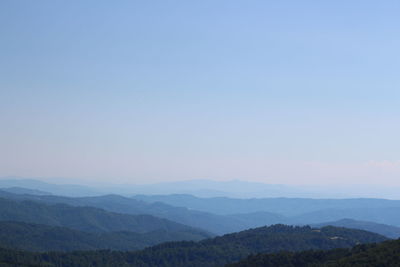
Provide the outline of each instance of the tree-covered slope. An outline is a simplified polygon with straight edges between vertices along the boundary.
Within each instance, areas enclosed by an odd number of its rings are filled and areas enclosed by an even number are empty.
[[[284,252],[273,254],[263,254],[253,255],[237,263],[227,265],[227,267],[396,267],[400,266],[400,240],[395,240],[393,241],[388,241],[377,244],[359,245],[349,249],[337,249],[326,251],[314,251],[292,252]]]
[[[385,240],[382,236],[364,231],[332,227],[328,227],[318,230],[307,227],[296,227],[281,225],[273,225],[275,226],[258,228],[198,242],[171,242],[158,245],[136,252],[123,252],[101,251],[62,253],[48,253],[40,254],[24,253],[20,254],[10,251],[0,251],[0,262],[17,262],[22,264],[29,263],[35,264],[40,262],[46,266],[68,267],[113,266],[172,266],[177,267],[182,266],[193,267],[220,266],[243,259],[251,254],[260,253],[269,253],[278,252],[283,250],[292,251],[315,249],[329,249],[354,246],[359,243],[378,242]]]
[[[126,231],[114,232],[89,233],[62,227],[44,225],[19,222],[0,222],[0,246],[4,247],[34,251],[61,251],[84,250],[97,250],[101,249],[124,250],[136,250],[169,241],[195,240],[199,240],[205,237],[191,231],[175,231],[159,230],[143,233],[138,233]]]
[[[375,223],[373,222],[361,221],[350,219],[343,219],[341,220],[335,221],[322,223],[313,225],[312,226],[318,227],[322,227],[330,225],[332,226],[341,227],[364,230],[380,234],[387,237],[391,238],[396,239],[400,237],[400,227],[393,226],[389,225]]]
[[[77,230],[88,232],[132,231],[131,232],[143,233],[155,231],[188,232],[192,232],[194,236],[198,235],[197,239],[211,236],[204,231],[164,219],[159,218],[149,215],[134,215],[120,214],[106,211],[101,209],[89,207],[74,207],[62,204],[50,205],[29,201],[16,201],[0,198],[0,221],[15,221],[40,224],[66,227]]]

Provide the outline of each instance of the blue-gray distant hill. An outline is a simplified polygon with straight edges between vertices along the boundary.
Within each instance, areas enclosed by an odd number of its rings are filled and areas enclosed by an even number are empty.
[[[370,207],[367,205],[364,207],[356,208],[334,209],[323,209],[318,211],[306,213],[291,218],[291,221],[295,224],[309,224],[322,223],[332,221],[336,221],[341,219],[346,218],[362,221],[368,221],[382,224],[386,224],[400,227],[400,207]]]
[[[31,179],[11,177],[0,178],[0,188],[13,187],[21,187],[49,192],[56,195],[71,196],[75,197],[80,196],[91,196],[111,194],[117,194],[127,196],[142,194],[147,195],[155,195],[188,194],[203,197],[258,198],[275,198],[279,197],[302,198],[352,198],[356,197],[369,198],[384,198],[399,199],[399,194],[400,188],[393,187],[360,185],[347,187],[323,186],[298,186],[278,184],[270,184],[237,180],[223,181],[218,181],[203,179],[172,182],[165,182],[149,184],[123,184],[119,185],[113,184],[104,185],[94,184],[90,186],[67,184],[60,184],[63,180],[55,178],[50,180],[58,181],[57,184],[46,182],[36,179]]]
[[[162,202],[171,205],[202,211],[210,212],[222,215],[244,213],[250,213],[263,211],[281,214],[287,216],[295,216],[307,213],[315,212],[328,209],[341,209],[376,208],[374,209],[385,208],[400,207],[400,200],[375,199],[367,198],[337,199],[323,199],[301,198],[258,198],[242,199],[222,197],[206,198],[197,197],[190,195],[175,194],[173,195],[136,195],[133,198],[151,203],[158,202]]]
[[[42,190],[30,189],[22,187],[10,187],[8,188],[0,188],[0,190],[11,193],[16,194],[20,194],[25,195],[23,194],[30,195],[53,195],[49,192],[41,191]]]
[[[91,206],[113,212],[136,215],[141,214],[147,214],[177,222],[196,228],[200,228],[216,234],[223,234],[240,231],[251,228],[280,223],[299,225],[321,223],[329,221],[335,221],[347,218],[384,224],[400,226],[399,217],[400,212],[399,201],[376,199],[347,199],[341,200],[276,198],[272,199],[241,199],[219,198],[200,198],[184,195],[160,196],[139,196],[135,198],[131,198],[115,195],[88,197],[67,197],[55,196],[21,195],[0,191],[0,197],[18,200],[28,200],[51,204],[63,203],[74,206]],[[215,214],[212,212],[224,211],[228,214]],[[182,206],[178,207],[160,201],[163,201]],[[344,209],[331,209],[331,207],[341,207]],[[196,210],[198,208],[204,211]]]
[[[263,222],[274,221],[282,223],[299,225],[321,223],[340,220],[346,218],[363,221],[367,221],[395,226],[400,226],[400,200],[374,199],[316,199],[294,198],[272,198],[236,199],[223,197],[211,198],[201,198],[188,195],[136,195],[135,199],[141,200],[151,203],[161,202],[190,209],[210,212],[235,218],[239,218],[255,224]]]
[[[270,184],[258,182],[254,182],[239,180],[219,181],[202,179],[191,180],[172,182],[164,182],[152,184],[136,185],[125,185],[124,188],[115,188],[115,193],[128,195],[137,194],[151,195],[188,194],[200,197],[220,197],[243,198],[274,198],[279,197],[302,198],[351,198],[355,197],[370,198],[388,198],[399,199],[399,194],[400,188],[393,187],[360,185],[354,186],[335,186],[331,185],[325,186],[301,186],[278,184]]]
[[[47,204],[28,200],[18,201],[8,199],[0,198],[0,221],[12,221],[39,224],[54,226],[65,227],[76,230],[94,233],[121,231],[127,231],[139,233],[145,233],[162,230],[176,233],[177,234],[181,233],[193,237],[188,240],[197,240],[211,236],[208,232],[164,219],[145,214],[139,215],[120,214],[93,207],[76,207],[64,204]]]
[[[69,184],[55,184],[49,183],[34,179],[26,179],[6,178],[2,178],[0,181],[0,189],[5,191],[9,191],[8,188],[24,188],[24,190],[29,190],[47,192],[50,194],[65,196],[71,196],[75,197],[82,196],[94,196],[103,194],[105,193],[94,188],[86,186]],[[12,192],[15,193],[22,193],[20,192]]]
[[[108,211],[126,214],[137,215],[146,214],[173,221],[196,228],[204,229],[215,234],[223,234],[245,230],[245,229],[280,223],[285,223],[284,217],[278,214],[268,213],[245,215],[240,214],[236,215],[219,215],[207,212],[198,211],[182,207],[175,207],[161,202],[149,203],[143,201],[116,195],[110,195],[91,197],[65,197],[52,195],[50,196],[26,195],[21,195],[5,192],[0,190],[0,197],[19,201],[26,200],[50,204],[67,204],[72,206],[83,207],[89,206],[103,209]]]

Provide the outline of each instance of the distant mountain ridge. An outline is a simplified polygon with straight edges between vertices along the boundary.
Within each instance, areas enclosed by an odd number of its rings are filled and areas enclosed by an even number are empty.
[[[204,198],[196,197],[191,195],[177,194],[171,195],[136,195],[133,198],[145,201],[150,203],[157,202],[163,202],[175,206],[179,206],[202,211],[206,211],[223,215],[258,212],[263,211],[281,214],[285,216],[295,216],[307,213],[317,212],[323,209],[340,209],[363,208],[367,207],[372,208],[400,207],[400,200],[375,199],[371,198],[332,199],[293,198],[259,198],[241,199],[224,197]]]
[[[255,222],[250,220],[247,215],[243,220],[240,215],[230,216],[222,216],[211,213],[187,209],[188,208],[176,207],[163,203],[148,203],[143,201],[116,195],[110,195],[91,197],[81,197],[77,198],[57,196],[18,195],[6,192],[0,190],[0,197],[21,201],[27,200],[50,204],[59,204],[61,203],[79,207],[88,206],[100,208],[108,211],[133,215],[146,214],[166,219],[196,228],[200,228],[216,234],[222,234],[239,231],[253,227],[262,226],[267,224],[282,223],[282,221],[275,219],[281,217],[280,215],[271,213],[271,219],[266,218],[261,222]]]
[[[254,214],[259,214],[260,219],[264,214],[267,218],[269,213],[275,215],[269,217],[273,220],[266,219],[265,222],[272,221],[295,225],[300,225],[321,223],[340,220],[346,218],[362,221],[369,221],[377,223],[391,225],[400,227],[400,200],[372,199],[316,199],[294,198],[271,198],[235,199],[223,197],[215,198],[200,198],[188,195],[138,195],[133,198],[153,203],[159,201],[173,205],[179,205],[191,209],[213,212],[217,214],[245,218],[248,222],[251,218],[255,219]],[[276,221],[279,216],[282,216]]]
[[[189,194],[201,197],[220,197],[243,198],[275,198],[279,197],[302,198],[382,198],[400,199],[399,193],[400,188],[390,187],[369,186],[361,184],[352,186],[339,186],[329,185],[329,186],[293,185],[271,184],[259,182],[251,182],[238,180],[222,181],[217,181],[204,179],[169,182],[164,182],[149,184],[107,184],[109,185],[93,184],[90,186],[67,184],[54,184],[42,181],[37,179],[9,177],[2,177],[0,180],[0,188],[9,187],[21,187],[49,192],[56,195],[77,197],[88,196],[95,196],[109,194],[117,194],[126,196],[144,194],[150,195]],[[68,180],[54,178],[54,180],[59,182]]]
[[[45,182],[35,179],[24,179],[18,178],[20,179],[5,177],[7,178],[0,179],[0,189],[5,188],[16,187],[40,191],[47,192],[51,194],[63,196],[72,196],[76,197],[83,196],[93,196],[105,194],[93,188],[87,186],[68,184],[54,184]]]
[[[382,224],[386,224],[400,227],[400,207],[383,207],[379,208],[375,207],[369,207],[367,205],[363,208],[332,209],[325,209],[313,212],[301,214],[292,218],[292,222],[296,224],[310,224],[321,223],[338,220],[346,218],[362,221],[369,221]]]
[[[22,187],[10,187],[8,188],[0,188],[0,190],[11,193],[15,194],[19,194],[36,195],[52,195],[51,193],[39,190],[34,189],[30,189]]]
[[[0,197],[21,201],[28,200],[51,204],[62,203],[78,207],[89,206],[100,208],[108,211],[134,215],[147,214],[184,224],[196,228],[200,228],[216,234],[224,234],[262,226],[281,223],[295,225],[316,224],[348,218],[359,220],[391,225],[397,225],[399,208],[390,206],[397,205],[400,201],[373,199],[329,200],[319,199],[288,199],[284,198],[270,199],[245,199],[213,198],[207,199],[184,195],[162,196],[162,200],[157,196],[140,196],[136,198],[131,198],[115,195],[110,195],[91,197],[82,197],[76,198],[56,196],[21,195],[0,191]],[[226,208],[226,212],[245,211],[247,207],[249,212],[225,215],[215,214],[190,208],[198,206],[205,210],[216,211]],[[169,198],[173,199],[172,203],[187,207],[176,207],[160,202],[145,202],[140,199],[150,199],[167,201]],[[371,209],[362,208],[343,210],[335,210],[331,212],[323,207],[342,207],[346,206],[357,207],[367,206]],[[296,216],[281,215],[285,212],[300,214]],[[260,209],[278,211],[283,212],[256,211]],[[317,210],[310,213],[300,213],[314,209]],[[370,209],[376,210],[376,214],[370,212]],[[182,199],[179,203],[175,199]],[[190,201],[194,199],[195,205]]]

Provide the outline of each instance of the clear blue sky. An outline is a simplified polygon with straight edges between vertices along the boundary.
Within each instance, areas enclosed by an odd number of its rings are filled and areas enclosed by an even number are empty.
[[[51,177],[75,178],[90,181],[108,181],[137,183],[205,178],[220,180],[236,179],[288,184],[367,183],[400,185],[400,1],[394,1],[170,1],[113,1],[1,0],[0,9],[0,176]]]

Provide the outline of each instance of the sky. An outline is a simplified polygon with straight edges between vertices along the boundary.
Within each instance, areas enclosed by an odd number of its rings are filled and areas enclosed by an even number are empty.
[[[233,0],[169,1],[37,0],[1,0],[0,9],[0,176],[39,177],[55,180],[61,178],[95,182],[142,183],[199,179],[256,181],[275,184],[377,184],[391,186],[400,186],[400,51],[400,1],[284,1],[237,1]]]

